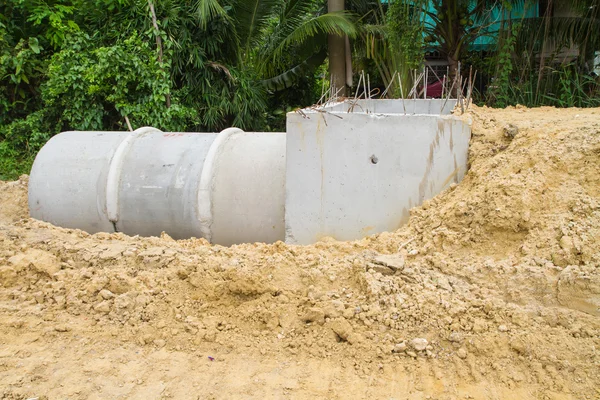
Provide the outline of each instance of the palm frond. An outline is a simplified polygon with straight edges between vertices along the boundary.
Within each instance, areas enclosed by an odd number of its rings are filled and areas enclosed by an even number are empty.
[[[567,48],[575,44],[590,44],[596,47],[600,46],[600,19],[572,17],[541,17],[539,18],[528,18],[523,21],[523,25],[519,35],[518,43],[528,44],[533,49],[539,51],[547,40],[552,40],[554,48]]]
[[[389,29],[387,25],[382,25],[366,24],[368,25],[363,25],[359,27],[360,31],[364,33],[365,33],[382,37],[385,37],[388,32]]]
[[[350,37],[355,37],[357,33],[357,29],[351,19],[351,14],[344,11],[340,12],[328,13],[311,18],[305,21],[280,42],[273,54],[273,58],[280,57],[282,53],[292,45],[300,44],[310,38],[322,33],[342,35],[347,35]]]
[[[194,13],[201,28],[205,29],[208,23],[213,19],[217,17],[226,17],[227,13],[221,5],[218,0],[198,0],[194,7]]]
[[[273,92],[282,90],[290,87],[302,76],[308,72],[313,70],[323,63],[326,57],[326,51],[322,51],[316,54],[315,54],[294,67],[272,78],[261,81],[261,82],[268,90]]]
[[[264,31],[262,41],[259,58],[261,60],[265,60],[271,56],[281,41],[287,37],[305,21],[315,15],[317,15],[317,5],[315,1],[290,0],[286,2],[279,15],[276,24],[272,24],[270,28]]]
[[[241,43],[241,48],[243,52],[243,57],[248,57],[251,51],[252,45],[259,40],[261,31],[265,28],[271,18],[278,13],[282,5],[282,0],[238,0],[233,8],[233,18],[235,22],[236,31]]]

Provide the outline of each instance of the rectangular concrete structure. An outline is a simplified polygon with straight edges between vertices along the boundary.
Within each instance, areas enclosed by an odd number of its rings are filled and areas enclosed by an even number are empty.
[[[457,104],[457,100],[431,99],[359,99],[355,100],[347,100],[342,102],[338,102],[319,108],[331,112],[352,112],[398,114],[426,114],[449,115]]]
[[[285,212],[286,242],[293,244],[310,244],[327,236],[340,240],[352,240],[383,231],[394,231],[407,222],[411,208],[434,196],[452,184],[461,180],[466,172],[468,148],[471,133],[470,124],[457,117],[439,114],[450,111],[438,100],[362,100],[348,113],[349,103],[339,103],[316,109],[308,109],[287,114],[286,173],[286,208]],[[421,110],[421,114],[410,114],[408,109]]]

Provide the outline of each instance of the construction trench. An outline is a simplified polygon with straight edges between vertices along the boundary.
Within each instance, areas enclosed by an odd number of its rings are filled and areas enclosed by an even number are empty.
[[[54,137],[41,149],[34,162],[29,180],[29,209],[32,217],[61,227],[81,229],[89,233],[122,232],[129,235],[159,236],[163,231],[175,239],[204,238],[215,244],[227,245],[250,242],[310,244],[324,237],[349,240],[399,228],[407,221],[409,210],[461,180],[466,171],[468,148],[471,132],[470,123],[450,114],[457,102],[441,100],[371,100],[367,99],[326,104],[287,114],[287,133],[258,133],[229,128],[219,133],[164,132],[147,126],[132,132],[65,132]]]

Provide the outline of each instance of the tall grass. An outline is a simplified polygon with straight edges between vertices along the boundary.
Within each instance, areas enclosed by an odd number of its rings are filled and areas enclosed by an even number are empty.
[[[504,99],[507,105],[513,105],[520,104],[529,107],[548,106],[563,107],[600,107],[600,77],[591,76],[581,73],[575,64],[567,64],[553,67],[547,66],[541,70],[535,70],[523,76],[518,80],[510,80],[503,89],[507,95]],[[495,101],[493,95],[488,100],[492,105]]]

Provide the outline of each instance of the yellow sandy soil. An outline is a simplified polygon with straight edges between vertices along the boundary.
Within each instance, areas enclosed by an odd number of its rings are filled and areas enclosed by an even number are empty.
[[[210,245],[205,241],[131,237],[120,234],[94,234],[60,228],[27,218],[27,176],[16,182],[0,182],[0,399],[160,399],[245,399],[600,399],[600,109],[513,108],[498,110],[475,107],[467,117],[474,120],[469,172],[463,182],[411,211],[410,222],[398,231],[376,235],[352,243],[326,240],[311,246],[248,244],[228,248]],[[502,129],[509,123],[519,128],[515,138],[505,136]]]

